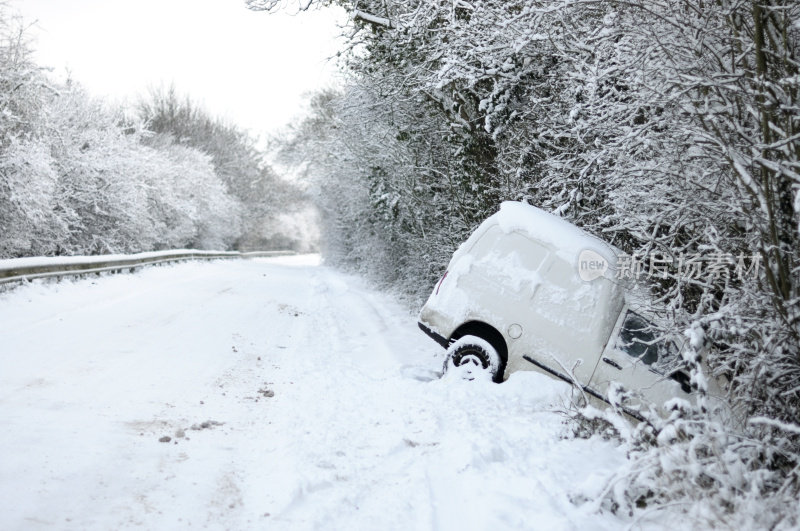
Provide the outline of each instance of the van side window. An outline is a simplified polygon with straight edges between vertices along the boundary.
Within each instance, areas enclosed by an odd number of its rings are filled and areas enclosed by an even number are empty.
[[[676,354],[676,350],[672,342],[658,337],[656,327],[644,318],[634,312],[629,310],[626,314],[618,337],[617,348],[648,365],[658,364],[659,360],[665,361]]]

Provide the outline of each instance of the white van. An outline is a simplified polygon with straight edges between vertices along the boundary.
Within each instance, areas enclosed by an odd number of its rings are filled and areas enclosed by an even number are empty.
[[[675,369],[682,338],[662,338],[649,321],[626,304],[626,289],[617,276],[617,252],[607,244],[566,221],[530,205],[516,202],[505,202],[498,213],[488,218],[454,254],[444,275],[435,287],[419,316],[419,327],[447,349],[445,371],[458,367],[469,375],[484,374],[498,383],[516,370],[538,370],[579,387],[589,396],[606,403],[612,381],[639,393],[642,398],[659,405],[674,397],[691,398],[690,378],[686,373]],[[629,403],[626,412],[637,419],[639,404]]]

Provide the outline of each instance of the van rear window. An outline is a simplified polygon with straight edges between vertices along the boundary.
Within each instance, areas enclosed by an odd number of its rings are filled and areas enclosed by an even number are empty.
[[[504,261],[507,257],[511,256],[515,258],[514,262],[531,271],[536,271],[544,261],[548,254],[547,248],[518,232],[505,233],[497,226],[491,226],[473,246],[469,252],[479,261],[492,260]]]

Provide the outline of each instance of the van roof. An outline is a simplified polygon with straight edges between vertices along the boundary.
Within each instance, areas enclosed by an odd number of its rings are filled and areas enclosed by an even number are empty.
[[[566,220],[526,203],[508,201],[502,203],[500,211],[487,220],[494,220],[505,233],[520,231],[534,239],[548,244],[554,248],[556,252],[569,262],[574,263],[581,252],[588,249],[597,252],[607,260],[609,265],[616,266],[616,254],[611,246],[602,240],[591,235]]]

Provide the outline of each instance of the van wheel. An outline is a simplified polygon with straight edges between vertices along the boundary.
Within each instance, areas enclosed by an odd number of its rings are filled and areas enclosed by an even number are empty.
[[[504,365],[496,349],[488,342],[477,336],[466,335],[459,339],[448,348],[444,365],[444,375],[458,375],[464,380],[489,379],[497,383],[503,382]]]

